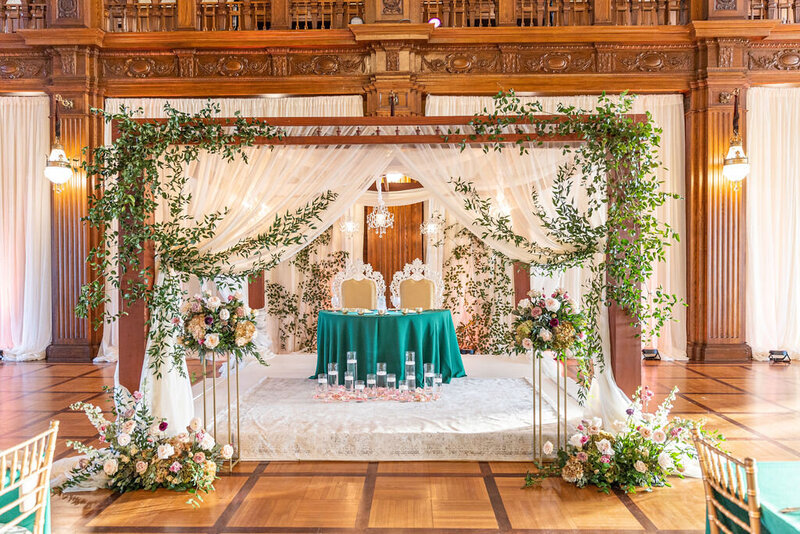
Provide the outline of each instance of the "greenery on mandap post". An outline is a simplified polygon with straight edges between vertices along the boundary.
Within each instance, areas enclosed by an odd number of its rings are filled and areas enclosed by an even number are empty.
[[[510,216],[496,213],[491,200],[480,196],[471,182],[458,178],[452,179],[455,189],[464,196],[465,207],[476,214],[482,237],[512,243],[535,258],[532,267],[547,275],[554,275],[570,267],[587,267],[590,273],[582,298],[582,308],[586,316],[589,337],[584,354],[578,359],[582,379],[589,379],[591,353],[600,366],[604,366],[598,320],[602,308],[617,304],[627,312],[646,339],[654,337],[672,316],[672,309],[680,300],[660,286],[651,292],[647,286],[657,264],[664,261],[667,248],[680,237],[668,224],[657,219],[656,210],[679,195],[665,191],[655,172],[661,166],[658,155],[661,132],[648,113],[645,121],[636,120],[630,115],[634,98],[623,93],[618,103],[602,95],[593,111],[558,104],[558,120],[542,117],[543,108],[540,102],[522,102],[513,92],[499,93],[494,97],[494,111],[485,109],[470,122],[474,132],[461,139],[462,150],[468,143],[481,142],[485,152],[507,150],[512,144],[504,136],[521,133],[523,137],[513,142],[523,155],[531,146],[543,144],[540,135],[575,136],[582,142],[566,144],[562,150],[572,158],[559,166],[552,188],[552,205],[547,208],[536,192],[532,192],[535,214],[551,237],[564,245],[566,252],[554,250],[531,241],[513,231]]]
[[[140,300],[145,302],[149,331],[148,355],[151,367],[158,377],[166,354],[170,354],[173,363],[182,373],[183,347],[170,341],[180,334],[180,306],[184,293],[181,286],[192,275],[224,284],[260,273],[280,262],[279,248],[299,244],[337,195],[328,190],[297,210],[277,215],[262,233],[243,238],[228,248],[210,253],[201,246],[215,236],[217,226],[227,213],[227,209],[207,214],[197,220],[187,214],[193,196],[187,190],[185,167],[202,153],[216,154],[229,162],[239,158],[246,162],[247,154],[243,149],[254,145],[258,139],[281,139],[284,133],[263,121],[236,116],[225,125],[216,120],[220,112],[219,105],[210,102],[196,114],[183,113],[165,104],[166,120],[136,121],[142,111],[123,108],[118,114],[93,109],[109,124],[115,121],[117,137],[112,144],[93,149],[82,165],[95,190],[90,193],[88,213],[84,220],[92,227],[102,232],[101,242],[88,253],[87,262],[98,276],[83,287],[76,313],[85,318],[91,309],[105,308],[96,325],[117,319],[127,305]],[[105,282],[119,289],[123,306],[118,314],[108,312]],[[161,279],[155,283],[153,268],[141,261],[145,246],[152,246]],[[250,257],[246,268],[234,268],[233,262]]]

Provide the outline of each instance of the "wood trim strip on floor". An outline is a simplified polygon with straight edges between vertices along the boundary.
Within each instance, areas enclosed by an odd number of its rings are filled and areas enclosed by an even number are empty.
[[[511,524],[496,482],[493,477],[489,462],[480,462],[479,464],[489,498],[498,526],[498,532],[508,532],[512,530]]]

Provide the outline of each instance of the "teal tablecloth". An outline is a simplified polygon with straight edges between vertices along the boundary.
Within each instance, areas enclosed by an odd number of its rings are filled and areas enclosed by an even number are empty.
[[[383,317],[374,312],[361,315],[329,311],[319,312],[317,346],[318,357],[315,376],[327,372],[327,363],[339,362],[339,382],[343,383],[346,366],[346,355],[348,351],[356,351],[358,362],[358,380],[365,380],[367,374],[376,372],[376,363],[387,362],[387,372],[395,374],[398,381],[405,378],[404,360],[406,351],[414,351],[416,355],[416,379],[418,387],[423,385],[423,363],[433,363],[437,372],[442,374],[443,381],[448,384],[451,378],[466,376],[463,365],[450,310],[432,310],[404,315],[399,312],[389,312]]]
[[[18,505],[0,516],[0,525],[9,523],[21,514]],[[19,488],[6,494],[0,496],[0,509],[6,505],[16,500],[19,496]],[[43,533],[50,534],[50,493],[48,490],[46,498],[45,521]],[[34,512],[17,525],[33,532],[34,526],[36,513]],[[10,484],[8,478],[10,473],[6,472],[4,476],[6,484]]]
[[[797,485],[800,480],[800,462],[757,462],[757,480],[761,513],[761,520],[762,534],[793,534],[800,533],[800,512],[786,513],[780,513],[781,508],[800,507],[800,490]],[[742,521],[748,522],[747,513],[723,497],[717,496],[721,503]],[[746,532],[718,512],[718,516],[731,531],[736,534]],[[709,532],[708,521],[706,531]]]

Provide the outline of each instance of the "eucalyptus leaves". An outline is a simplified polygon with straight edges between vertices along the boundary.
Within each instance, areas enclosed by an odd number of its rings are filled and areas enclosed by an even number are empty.
[[[495,95],[495,111],[485,110],[471,122],[475,132],[462,142],[462,147],[483,135],[490,140],[484,146],[484,151],[509,149],[503,135],[520,131],[525,123],[528,131],[578,136],[580,144],[564,146],[564,153],[571,153],[571,160],[558,168],[552,189],[552,204],[547,210],[535,191],[532,195],[536,216],[553,239],[563,245],[567,252],[557,251],[527,240],[512,229],[510,216],[495,212],[491,199],[481,197],[470,182],[460,179],[453,179],[455,189],[464,196],[465,207],[475,213],[482,237],[508,242],[538,259],[535,268],[549,276],[570,267],[585,267],[592,271],[582,299],[589,335],[588,350],[602,356],[598,324],[601,307],[616,304],[626,310],[645,337],[656,336],[679,300],[660,286],[651,293],[645,283],[654,275],[654,265],[665,260],[665,248],[680,237],[669,225],[657,219],[655,210],[679,195],[664,192],[655,172],[660,166],[657,152],[661,132],[650,120],[638,121],[630,116],[634,98],[623,94],[618,104],[602,95],[594,111],[565,106],[558,106],[559,121],[542,118],[543,108],[539,102],[524,103],[512,92]],[[530,134],[515,142],[523,155],[532,143],[543,143]],[[588,372],[588,360],[582,362],[584,377]],[[579,193],[582,203],[575,201]]]
[[[224,250],[207,251],[201,245],[214,237],[218,223],[225,217],[227,210],[210,213],[198,220],[187,214],[192,197],[187,191],[188,178],[183,169],[202,153],[216,154],[229,163],[236,158],[247,159],[243,148],[254,145],[257,138],[280,139],[282,131],[262,121],[237,116],[226,126],[215,120],[220,106],[210,103],[197,114],[183,113],[166,104],[164,121],[136,121],[137,110],[122,109],[117,115],[94,109],[108,123],[115,121],[117,137],[111,145],[95,148],[82,166],[95,189],[90,195],[87,223],[102,232],[100,244],[91,250],[86,261],[98,276],[83,287],[76,313],[85,317],[90,310],[109,303],[103,280],[120,290],[123,305],[143,300],[149,312],[147,322],[151,334],[147,351],[153,369],[159,377],[164,357],[168,354],[178,368],[182,370],[183,348],[173,340],[180,332],[180,307],[183,296],[181,286],[192,275],[205,279],[226,277],[231,284],[276,265],[281,259],[275,252],[279,247],[301,243],[320,215],[337,196],[328,190],[297,210],[277,215],[262,233],[243,238]],[[152,247],[159,270],[159,280],[153,285],[153,268],[142,260],[145,247]],[[101,319],[114,320],[123,312],[112,314],[105,309]],[[252,258],[244,267],[236,267],[235,262],[244,258]],[[155,217],[157,210],[167,216]]]

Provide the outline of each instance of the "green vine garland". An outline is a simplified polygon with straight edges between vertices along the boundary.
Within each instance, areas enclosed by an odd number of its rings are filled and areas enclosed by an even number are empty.
[[[451,310],[457,310],[463,300],[465,312],[471,317],[469,322],[459,325],[456,330],[460,348],[472,349],[481,354],[508,354],[513,351],[513,333],[511,329],[510,315],[513,309],[514,287],[508,272],[513,263],[507,257],[491,249],[468,229],[458,224],[453,224],[444,229],[444,239],[453,241],[453,247],[443,265],[444,307]],[[442,240],[437,246],[443,245]]]
[[[488,136],[483,151],[508,149],[505,134],[530,131],[560,135],[576,135],[583,142],[563,147],[563,151],[572,155],[572,160],[559,167],[552,188],[553,216],[549,215],[535,191],[532,196],[537,216],[551,237],[564,245],[568,252],[558,252],[530,241],[512,230],[510,216],[495,214],[491,199],[482,198],[470,182],[457,178],[453,179],[456,191],[463,195],[465,207],[476,214],[482,237],[512,243],[537,259],[536,269],[546,275],[554,275],[570,267],[588,267],[591,273],[582,298],[582,307],[587,317],[590,334],[588,351],[599,356],[598,364],[603,365],[598,319],[601,307],[616,304],[625,310],[647,338],[657,336],[660,329],[672,316],[672,309],[680,300],[659,286],[651,293],[645,284],[654,274],[654,265],[665,260],[665,249],[680,237],[669,225],[657,219],[655,211],[669,200],[680,199],[679,195],[663,191],[655,172],[661,165],[657,154],[661,130],[654,125],[649,114],[646,121],[636,121],[629,116],[634,99],[624,93],[618,104],[602,94],[595,109],[590,111],[562,105],[558,106],[559,122],[541,118],[543,107],[539,102],[524,103],[512,92],[499,92],[494,98],[495,111],[485,109],[470,122],[475,131],[461,142],[462,149],[480,136]],[[542,145],[541,140],[525,134],[515,143],[521,154],[526,154],[532,144]],[[584,355],[579,360],[583,378],[589,375],[590,359]],[[585,207],[578,206],[572,193],[580,189],[588,199]],[[605,209],[605,222],[596,225],[591,218]],[[534,125],[526,130],[523,124]]]
[[[224,126],[213,120],[220,112],[219,106],[210,102],[196,114],[183,113],[165,104],[166,121],[135,121],[141,111],[124,108],[116,114],[94,109],[108,124],[116,120],[118,137],[111,145],[94,148],[82,166],[95,188],[89,197],[88,215],[83,220],[103,233],[100,243],[89,252],[87,262],[98,276],[83,287],[76,313],[85,318],[92,309],[105,308],[95,326],[117,319],[124,311],[125,306],[141,300],[145,303],[150,337],[148,352],[151,367],[159,378],[165,354],[170,354],[174,365],[181,370],[184,352],[179,345],[168,346],[169,339],[179,334],[180,303],[184,295],[181,287],[192,274],[202,279],[217,278],[217,283],[225,285],[266,270],[279,263],[280,257],[273,252],[279,247],[299,244],[337,195],[329,190],[295,211],[276,216],[264,233],[241,239],[229,248],[215,252],[202,251],[198,244],[213,238],[218,224],[227,213],[228,209],[208,214],[198,221],[186,214],[192,195],[185,192],[188,178],[184,173],[184,165],[197,159],[201,151],[219,155],[228,163],[238,158],[248,162],[243,148],[252,146],[258,138],[279,139],[284,135],[281,130],[262,121],[243,118],[237,114],[231,125]],[[123,306],[118,314],[110,314],[104,305],[108,303],[104,282],[119,289]],[[151,247],[164,279],[161,283],[154,284],[152,267],[141,261],[145,247]],[[231,263],[235,258],[259,258],[244,271],[236,271]],[[165,206],[171,217],[165,221],[156,221],[153,215],[159,205]],[[116,220],[124,232],[116,230]]]
[[[329,306],[331,301],[331,282],[336,273],[344,269],[350,254],[346,251],[333,251],[318,259],[320,247],[330,245],[333,233],[330,227],[290,260],[290,265],[296,269],[303,279],[294,293],[278,282],[268,282],[265,288],[268,315],[279,319],[279,346],[283,351],[288,349],[288,338],[293,335],[297,340],[294,350],[316,352],[318,312]]]

